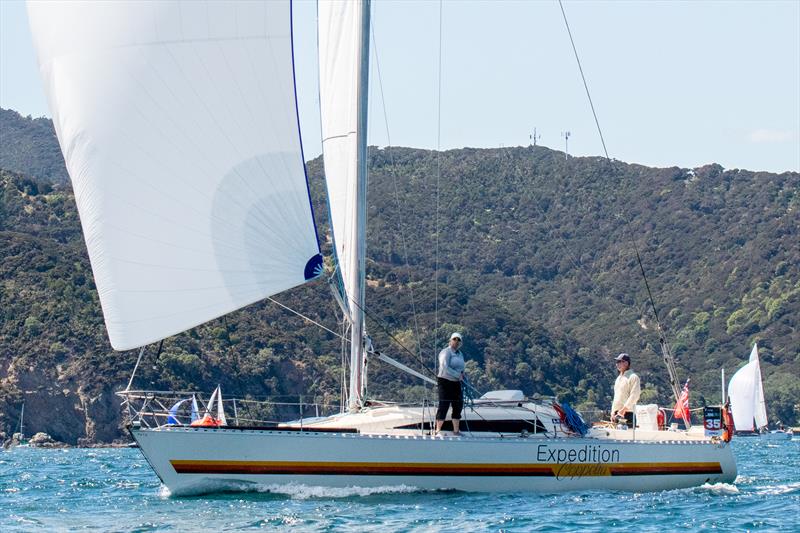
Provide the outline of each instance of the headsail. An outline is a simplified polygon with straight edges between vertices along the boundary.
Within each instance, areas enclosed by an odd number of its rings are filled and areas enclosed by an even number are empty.
[[[129,349],[162,339],[306,281],[321,272],[321,261],[308,190],[298,126],[291,33],[291,3],[286,1],[29,2],[29,18],[55,126],[72,182],[109,336],[114,349]]]
[[[743,431],[752,431],[768,426],[757,345],[755,343],[750,354],[749,362],[735,373],[728,386],[728,394],[731,404],[731,409],[736,429]]]
[[[318,15],[321,121],[324,161],[332,228],[338,264],[344,287],[344,299],[351,324],[351,352],[350,409],[357,409],[364,386],[363,376],[364,292],[367,160],[366,156],[367,100],[369,53],[369,1],[334,0],[318,3]]]
[[[358,134],[358,107],[359,91],[358,82],[361,3],[343,0],[318,3],[318,21],[321,125],[325,172],[337,262],[345,287],[345,294],[352,295],[356,290],[352,272],[358,268],[355,246],[358,240]],[[354,307],[345,297],[345,306]]]

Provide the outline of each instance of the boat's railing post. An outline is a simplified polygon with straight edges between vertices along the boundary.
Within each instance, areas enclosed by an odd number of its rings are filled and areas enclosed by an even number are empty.
[[[233,398],[233,399],[234,421],[236,426],[239,426],[239,424],[237,406],[236,398]]]
[[[425,436],[425,427],[424,429],[425,422],[425,418],[427,407],[427,398],[423,398],[423,403],[421,413],[421,421],[420,428],[421,436]]]
[[[300,426],[302,431],[303,425],[303,413],[304,409],[303,400],[303,396],[300,396],[299,399],[300,420]]]
[[[137,415],[139,419],[140,424],[142,424],[146,427],[150,427],[150,424],[148,424],[144,414],[146,409],[149,407],[149,403],[150,395],[145,393],[142,402],[142,404]]]

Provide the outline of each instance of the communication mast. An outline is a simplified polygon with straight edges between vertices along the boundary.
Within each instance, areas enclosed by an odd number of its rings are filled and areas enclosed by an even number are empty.
[[[567,161],[569,156],[568,153],[568,140],[571,135],[571,131],[565,131],[561,134],[565,141],[565,158]]]
[[[529,140],[530,138],[533,147],[537,147],[537,141],[541,138],[541,134],[537,134],[537,130],[538,129],[534,128],[533,133],[529,135]]]

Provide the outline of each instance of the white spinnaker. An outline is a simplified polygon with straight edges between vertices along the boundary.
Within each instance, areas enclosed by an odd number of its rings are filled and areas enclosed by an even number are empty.
[[[298,128],[291,39],[291,6],[289,0],[266,1],[128,2],[74,2],[40,1],[28,3],[29,18],[56,130],[71,178],[111,344],[119,350],[140,346],[177,333],[294,286],[318,273],[319,249],[310,204]]]
[[[764,399],[757,345],[754,344],[750,357],[749,362],[736,372],[731,379],[728,386],[728,392],[734,424],[737,430],[746,431],[751,431],[767,426],[766,409]],[[755,427],[753,424],[755,418]]]
[[[351,272],[358,266],[355,247],[358,237],[357,208],[358,81],[360,26],[362,3],[336,0],[318,3],[318,22],[321,126],[325,173],[332,227],[339,269],[345,285],[345,303],[352,309],[350,298],[355,291],[352,285],[356,279]]]
[[[750,356],[750,364],[755,364],[755,395],[754,415],[755,423],[757,428],[764,428],[768,426],[766,406],[763,389],[763,381],[760,369],[760,362],[757,347],[755,343]]]

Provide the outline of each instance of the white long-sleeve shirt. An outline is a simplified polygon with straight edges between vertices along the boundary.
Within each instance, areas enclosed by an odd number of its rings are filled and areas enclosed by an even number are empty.
[[[460,381],[462,372],[464,371],[465,365],[463,354],[459,351],[455,351],[449,346],[441,351],[438,357],[439,367],[437,376],[452,381]]]
[[[614,413],[619,411],[624,407],[627,411],[632,412],[641,394],[640,377],[629,369],[617,377],[614,386],[614,395],[611,412]]]

